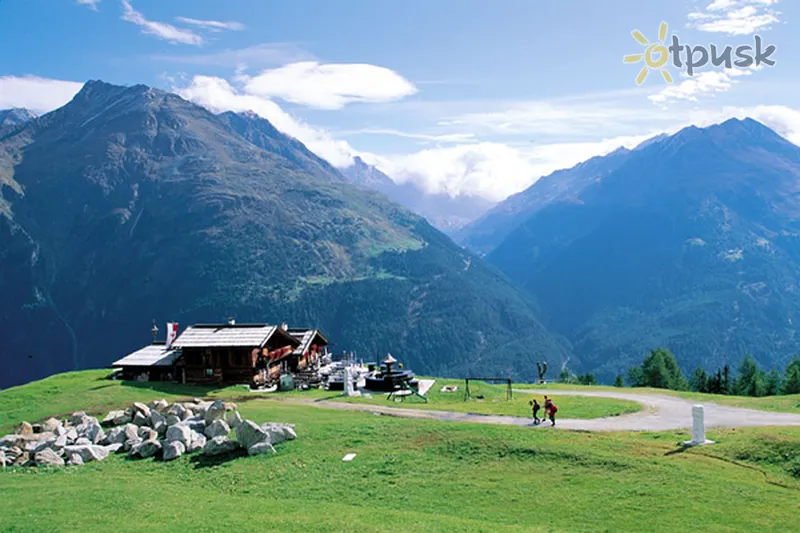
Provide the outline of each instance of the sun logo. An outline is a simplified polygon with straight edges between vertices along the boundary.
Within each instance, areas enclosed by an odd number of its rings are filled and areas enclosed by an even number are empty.
[[[625,55],[623,59],[624,63],[633,63],[644,62],[645,64],[640,71],[635,80],[637,85],[641,85],[645,80],[650,70],[659,70],[667,83],[672,83],[673,79],[669,72],[663,66],[668,62],[668,49],[664,44],[666,37],[668,27],[666,22],[662,22],[659,28],[658,37],[658,41],[654,43],[650,43],[646,37],[638,30],[633,30],[632,35],[637,42],[646,47],[644,54]]]

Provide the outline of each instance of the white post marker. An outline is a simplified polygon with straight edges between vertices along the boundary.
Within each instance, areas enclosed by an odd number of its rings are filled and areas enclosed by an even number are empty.
[[[342,461],[347,462],[351,462],[356,456],[356,454],[354,453],[348,453],[343,457]]]
[[[360,396],[360,392],[355,390],[353,384],[353,369],[349,366],[345,366],[344,371],[344,395],[347,397],[351,397]]]
[[[712,444],[715,442],[705,438],[704,413],[704,407],[701,405],[694,405],[692,408],[693,423],[692,432],[692,440],[682,443],[686,446],[694,446]]]

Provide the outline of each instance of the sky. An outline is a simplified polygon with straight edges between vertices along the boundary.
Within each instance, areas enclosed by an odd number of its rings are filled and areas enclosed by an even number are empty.
[[[734,117],[754,117],[800,145],[800,34],[792,27],[800,14],[800,3],[793,0],[494,0],[336,0],[225,0],[0,0],[0,108],[25,107],[42,114],[65,104],[91,78],[128,86],[141,83],[176,93],[214,111],[254,111],[338,167],[348,167],[356,155],[377,166],[397,182],[412,181],[428,192],[481,197],[495,202],[526,188],[542,176],[623,146],[632,147],[656,133],[671,133],[690,124],[704,126]],[[663,66],[673,83],[667,83],[659,69],[651,69],[641,86],[635,83],[644,63],[624,63],[623,56],[643,53],[646,47],[631,34],[638,29],[649,44],[658,41],[661,22],[666,23],[665,40],[698,47],[753,46],[758,36],[764,49],[774,45],[773,64],[701,66],[690,76],[670,60]]]

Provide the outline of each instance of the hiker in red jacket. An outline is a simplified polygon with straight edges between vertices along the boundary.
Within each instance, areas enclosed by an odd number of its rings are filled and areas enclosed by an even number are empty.
[[[551,399],[545,396],[545,402],[544,406],[546,415],[550,420],[553,426],[555,426],[555,415],[558,410],[557,406],[553,403]]]

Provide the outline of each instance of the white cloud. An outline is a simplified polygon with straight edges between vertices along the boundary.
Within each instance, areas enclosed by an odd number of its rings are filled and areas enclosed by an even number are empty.
[[[669,85],[657,93],[649,95],[648,99],[657,104],[666,104],[679,100],[697,101],[700,95],[711,95],[728,91],[738,81],[733,78],[751,75],[757,68],[748,69],[731,69],[702,72],[686,79],[677,85]]]
[[[771,7],[777,4],[780,0],[713,0],[704,10],[689,13],[689,26],[702,31],[720,33],[725,33],[731,35],[749,35],[761,30],[767,30],[774,24],[779,22],[779,13]]]
[[[91,9],[95,11],[98,11],[97,4],[102,0],[77,0],[77,4],[81,5],[85,5],[89,7]]]
[[[321,109],[339,109],[352,102],[391,102],[416,93],[417,89],[407,80],[390,69],[368,64],[322,64],[312,61],[287,64],[279,68],[264,71],[259,75],[246,79],[245,89],[247,93],[267,98],[279,98],[288,102],[304,105]]]
[[[203,42],[202,37],[189,30],[179,28],[169,24],[160,22],[147,20],[141,13],[133,9],[132,5],[126,0],[121,0],[124,12],[121,18],[126,21],[131,22],[141,27],[143,33],[153,35],[174,44],[187,44],[200,46]]]
[[[499,108],[494,104],[495,109],[491,109],[492,103],[477,107],[489,108],[479,111],[471,111],[454,114],[439,121],[436,126],[454,131],[497,137],[514,137],[527,136],[527,140],[539,143],[544,139],[555,139],[596,138],[596,132],[601,131],[609,137],[626,135],[632,130],[649,129],[661,122],[673,122],[672,114],[657,109],[625,104],[632,99],[626,90],[619,94],[595,95],[591,97],[580,97],[522,102],[510,102]],[[641,97],[641,89],[636,88],[632,94]]]
[[[207,108],[214,112],[232,111],[237,112],[251,111],[268,120],[280,131],[301,141],[312,151],[339,168],[350,166],[356,151],[346,142],[332,138],[327,132],[303,123],[281,109],[279,105],[272,101],[256,95],[240,93],[223,78],[204,76],[195,76],[186,88],[172,88],[181,96]]]
[[[80,90],[83,84],[76,82],[43,78],[34,76],[17,77],[13,76],[2,76],[0,80],[0,109],[15,107],[23,107],[39,113],[47,112],[62,106],[71,100],[74,95]]]
[[[241,23],[233,21],[202,20],[184,17],[176,17],[176,20],[183,23],[196,26],[213,31],[231,30],[232,31],[240,31],[245,29],[245,25]]]
[[[475,141],[475,134],[469,133],[434,134],[407,132],[389,128],[365,128],[367,129],[339,131],[335,134],[341,136],[364,135],[384,135],[442,143],[462,143]]]
[[[232,68],[261,68],[266,66],[277,65],[315,59],[311,54],[303,50],[293,43],[262,43],[257,45],[239,49],[230,49],[204,54],[182,55],[155,55],[150,58],[157,61],[210,66],[220,66]]]
[[[371,162],[399,182],[411,181],[429,193],[476,196],[497,202],[530,186],[539,178],[556,170],[570,167],[596,155],[604,155],[622,146],[632,148],[653,135],[640,135],[620,137],[592,142],[567,142],[528,147],[517,147],[502,143],[486,142],[442,148],[429,149],[406,155],[374,157]]]

